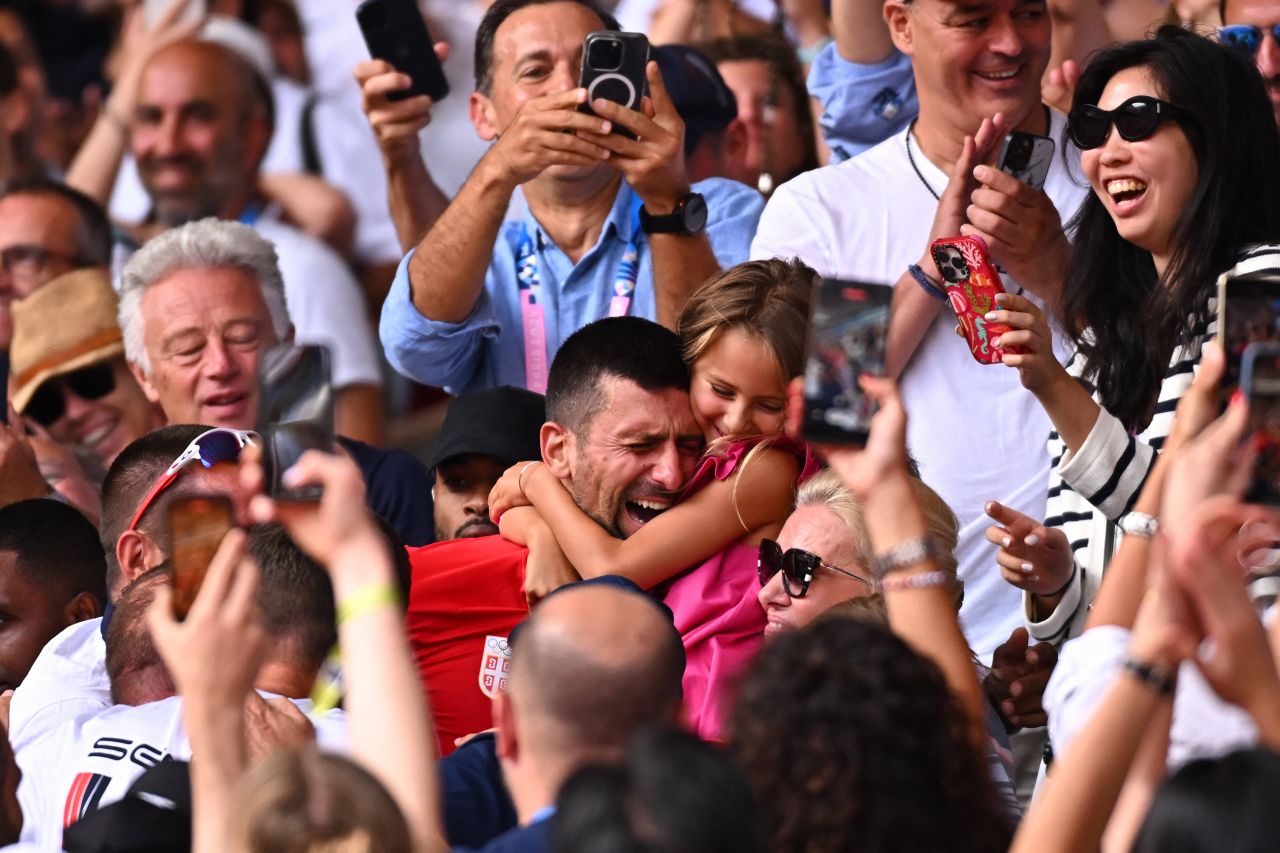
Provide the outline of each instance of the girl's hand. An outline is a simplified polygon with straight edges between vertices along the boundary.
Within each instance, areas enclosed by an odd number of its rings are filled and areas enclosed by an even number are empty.
[[[524,589],[528,605],[532,608],[548,595],[560,587],[582,579],[569,561],[546,525],[540,523],[530,532],[529,551],[526,563]]]
[[[986,321],[1006,324],[1014,329],[992,340],[993,345],[1001,348],[1022,347],[1024,353],[1003,355],[1003,365],[1018,369],[1023,386],[1038,396],[1051,387],[1055,380],[1069,376],[1054,355],[1051,330],[1041,310],[1030,299],[1009,293],[1000,293],[995,297],[1000,308],[985,315]]]
[[[539,473],[536,469],[545,467],[541,462],[536,460],[518,462],[507,469],[491,489],[488,500],[490,518],[495,524],[499,523],[503,514],[514,507],[533,505],[524,492],[524,486],[529,478]],[[523,483],[521,476],[522,472],[525,476]]]
[[[1074,569],[1074,560],[1068,540],[1062,530],[1046,527],[1024,514],[990,500],[985,506],[985,512],[998,523],[988,528],[985,534],[987,541],[999,546],[996,559],[1004,579],[1013,586],[1038,595],[1047,596],[1057,592],[1068,582]]]
[[[1161,666],[1173,672],[1183,660],[1194,656],[1201,638],[1183,591],[1175,581],[1165,558],[1163,543],[1156,541],[1148,571],[1148,586],[1134,622],[1130,638],[1130,656],[1140,663]]]

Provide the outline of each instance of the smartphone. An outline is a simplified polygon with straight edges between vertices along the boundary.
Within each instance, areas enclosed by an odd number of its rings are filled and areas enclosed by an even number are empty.
[[[871,419],[878,406],[862,392],[858,379],[861,374],[883,375],[892,290],[887,285],[832,279],[819,280],[811,305],[803,389],[804,402],[803,435],[809,440],[863,446],[867,441]]]
[[[650,46],[647,37],[640,33],[612,31],[596,31],[585,37],[579,86],[588,90],[587,102],[579,106],[579,111],[594,114],[590,105],[596,98],[612,101],[629,109],[639,111],[647,89],[646,67],[649,60]],[[635,135],[615,123],[612,132],[634,139]]]
[[[442,65],[434,50],[433,43],[416,0],[365,0],[356,8],[356,18],[372,58],[385,60],[398,71],[407,74],[411,79],[411,87],[388,94],[388,99],[395,101],[425,94],[437,103],[448,95],[449,87]]]
[[[1241,276],[1221,275],[1217,283],[1217,324],[1218,338],[1226,357],[1226,363],[1221,384],[1227,396],[1239,386],[1243,353],[1251,343],[1280,342],[1280,276],[1257,273]]]
[[[144,18],[148,28],[151,28],[170,6],[174,5],[179,0],[144,0]],[[188,0],[187,5],[175,23],[185,23],[197,20],[207,15],[207,5],[206,0]]]
[[[329,350],[323,346],[282,344],[269,350],[262,359],[259,368],[261,394],[258,431],[263,440],[263,460],[268,494],[280,500],[317,501],[323,492],[318,485],[288,490],[281,481],[282,474],[292,466],[305,451],[313,449],[334,452],[333,396]]]
[[[194,602],[210,564],[227,533],[236,526],[231,501],[226,496],[199,496],[177,499],[169,506],[168,522],[171,545],[170,563],[172,570],[172,609],[175,619],[181,621],[185,618]]]
[[[1250,433],[1257,449],[1253,474],[1245,498],[1248,502],[1275,506],[1280,505],[1280,345],[1274,341],[1248,344],[1243,354],[1239,386],[1244,390],[1249,406]]]
[[[1054,141],[1049,137],[1017,131],[1013,131],[1005,137],[997,163],[998,169],[1017,178],[1036,190],[1042,190],[1051,164],[1055,148]]]
[[[1000,364],[1005,353],[1016,354],[1026,352],[1022,347],[999,348],[992,345],[991,340],[1013,330],[1008,325],[987,321],[984,314],[999,308],[995,300],[997,294],[1005,292],[1001,279],[990,259],[985,242],[977,235],[936,239],[931,245],[931,254],[943,279],[950,304],[956,315],[973,357],[981,364]]]

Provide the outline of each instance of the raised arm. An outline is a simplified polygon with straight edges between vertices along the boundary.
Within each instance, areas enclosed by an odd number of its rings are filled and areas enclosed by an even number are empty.
[[[883,62],[893,54],[894,46],[884,19],[884,0],[831,0],[831,28],[837,50],[842,58],[850,62],[868,65]]]

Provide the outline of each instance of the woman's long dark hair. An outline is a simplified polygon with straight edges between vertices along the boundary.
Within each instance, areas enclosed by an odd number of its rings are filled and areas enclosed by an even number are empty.
[[[1074,106],[1096,104],[1110,78],[1131,66],[1148,68],[1161,98],[1187,110],[1193,119],[1181,125],[1196,155],[1198,182],[1172,236],[1173,253],[1162,281],[1158,278],[1151,254],[1121,238],[1101,199],[1091,192],[1070,224],[1077,230],[1062,299],[1066,329],[1077,336],[1088,326],[1094,339],[1078,341],[1088,365],[1084,378],[1096,385],[1102,404],[1131,429],[1145,426],[1174,347],[1191,343],[1207,321],[1208,300],[1218,275],[1234,265],[1238,251],[1249,244],[1280,242],[1280,143],[1270,101],[1257,69],[1246,55],[1179,28],[1165,25],[1150,39],[1125,43],[1101,51],[1087,65],[1076,88]],[[1064,157],[1077,152],[1064,140]]]

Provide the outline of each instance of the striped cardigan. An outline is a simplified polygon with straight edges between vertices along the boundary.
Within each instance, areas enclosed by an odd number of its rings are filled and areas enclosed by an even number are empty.
[[[1024,606],[1030,634],[1035,640],[1059,643],[1081,633],[1104,570],[1121,536],[1115,522],[1132,508],[1171,429],[1176,407],[1196,373],[1202,345],[1216,334],[1216,298],[1210,300],[1209,323],[1194,334],[1192,344],[1176,347],[1161,383],[1153,417],[1148,425],[1134,436],[1103,407],[1094,426],[1077,452],[1071,453],[1055,430],[1049,434],[1048,449],[1051,463],[1045,525],[1063,530],[1075,556],[1075,576],[1053,614],[1041,621],[1031,621],[1031,595],[1024,592]],[[1264,272],[1280,274],[1280,245],[1252,246],[1241,255],[1233,274]],[[1095,389],[1081,379],[1087,365],[1077,350],[1065,365],[1069,374],[1081,381],[1097,401]]]

